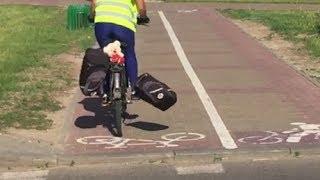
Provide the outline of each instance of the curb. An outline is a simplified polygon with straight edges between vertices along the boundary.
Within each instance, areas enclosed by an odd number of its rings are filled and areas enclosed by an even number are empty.
[[[194,151],[172,151],[157,153],[152,153],[144,154],[140,153],[130,154],[92,154],[70,155],[65,154],[47,155],[8,155],[0,156],[1,161],[0,164],[0,169],[7,168],[9,169],[22,167],[27,168],[38,168],[42,169],[65,166],[70,166],[104,164],[119,164],[117,165],[126,164],[137,164],[141,165],[145,164],[172,163],[190,162],[197,163],[214,163],[228,161],[244,161],[248,162],[253,161],[273,161],[293,159],[299,158],[301,160],[310,158],[315,159],[320,158],[320,148],[303,148],[273,149],[239,150],[234,150],[228,151],[222,150],[212,151],[214,150]]]

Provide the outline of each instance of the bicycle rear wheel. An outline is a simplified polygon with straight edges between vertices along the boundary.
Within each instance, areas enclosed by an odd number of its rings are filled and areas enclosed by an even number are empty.
[[[123,115],[123,111],[122,100],[116,100],[114,103],[114,109],[113,107],[114,113],[115,123],[115,127],[117,134],[117,136],[122,137],[122,127]]]

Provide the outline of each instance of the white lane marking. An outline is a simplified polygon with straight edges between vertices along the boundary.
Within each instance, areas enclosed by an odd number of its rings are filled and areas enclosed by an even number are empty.
[[[238,139],[238,142],[244,143],[259,144],[263,145],[270,144],[274,144],[281,143],[285,141],[288,143],[300,143],[304,138],[312,135],[313,137],[314,142],[318,142],[320,138],[320,124],[310,124],[302,122],[293,122],[295,123],[290,123],[291,125],[298,126],[289,130],[284,131],[280,132],[269,131],[265,131],[263,132],[268,134],[264,135],[257,135],[249,136]]]
[[[178,175],[183,175],[198,174],[205,173],[209,174],[216,173],[224,173],[225,171],[222,165],[223,164],[210,164],[208,165],[191,166],[189,167],[175,167],[175,169]]]
[[[138,139],[134,139],[124,138],[109,136],[92,136],[84,137],[76,139],[77,142],[81,144],[88,145],[105,145],[105,149],[123,148],[127,148],[133,146],[142,146],[153,145],[157,148],[179,147],[179,142],[196,141],[204,139],[206,136],[202,134],[196,133],[179,132],[177,133],[172,133],[161,136],[161,140]]]
[[[18,172],[5,172],[0,175],[0,179],[3,180],[23,179],[26,180],[45,180],[48,175],[49,171],[48,170],[44,170],[42,171],[36,171]]]
[[[195,9],[191,10],[179,10],[176,12],[181,13],[191,13],[199,11],[197,10],[199,9]]]
[[[227,149],[234,149],[238,148],[222,120],[205,89],[196,74],[190,63],[187,58],[185,53],[172,27],[162,11],[158,11],[159,14],[172,42],[175,49],[180,60],[180,61],[184,68],[201,100],[210,118],[211,122],[217,133],[223,146]]]

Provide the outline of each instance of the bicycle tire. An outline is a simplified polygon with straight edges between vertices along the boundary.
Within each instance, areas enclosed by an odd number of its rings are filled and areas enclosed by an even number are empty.
[[[123,114],[123,109],[122,100],[116,100],[114,103],[114,112],[115,124],[115,128],[117,132],[117,136],[120,137],[122,137],[123,133],[122,135],[122,130]]]

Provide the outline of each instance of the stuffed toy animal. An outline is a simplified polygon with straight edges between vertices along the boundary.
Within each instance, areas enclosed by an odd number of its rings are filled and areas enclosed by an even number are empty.
[[[121,43],[118,41],[114,41],[113,43],[109,43],[106,47],[103,48],[104,53],[106,53],[109,57],[113,57],[113,56],[117,55],[121,57],[124,57],[124,55],[121,50]]]
[[[121,50],[121,43],[118,41],[114,41],[113,43],[109,43],[106,47],[103,48],[104,53],[105,53],[110,57],[110,61],[114,63],[120,64],[124,64],[124,55]]]

